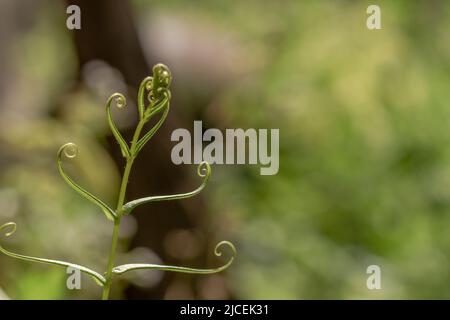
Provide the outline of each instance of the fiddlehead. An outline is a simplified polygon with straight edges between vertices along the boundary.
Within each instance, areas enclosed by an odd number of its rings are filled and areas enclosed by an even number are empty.
[[[206,186],[210,177],[211,173],[211,167],[208,162],[204,161],[199,164],[197,170],[197,174],[204,179],[203,180],[200,186],[196,189],[190,192],[178,194],[171,195],[155,196],[147,197],[131,201],[127,203],[123,206],[123,212],[127,214],[131,212],[134,208],[142,204],[151,202],[162,201],[175,200],[188,198],[196,195],[202,191]]]
[[[0,245],[0,252],[10,257],[22,260],[41,263],[61,266],[66,267],[71,267],[87,274],[90,276],[102,287],[105,283],[105,278],[98,273],[86,267],[76,264],[58,260],[55,260],[24,255],[11,252],[7,250]],[[11,236],[16,230],[17,225],[13,222],[9,222],[0,226],[0,232],[6,237]]]
[[[153,66],[153,77],[151,89],[151,100],[158,101],[164,98],[164,94],[168,89],[171,83],[172,79],[171,70],[165,65],[160,63]]]
[[[216,246],[213,253],[217,256],[221,256],[223,251],[219,249],[223,246],[227,246],[232,250],[232,254],[227,263],[217,268],[203,269],[175,266],[168,265],[148,264],[127,264],[118,266],[112,269],[114,274],[122,274],[129,271],[143,269],[148,269],[166,271],[185,273],[196,274],[210,274],[220,272],[228,268],[232,264],[235,257],[237,253],[235,246],[231,242],[227,241],[220,241]]]
[[[62,158],[63,154],[68,158],[75,158],[78,153],[78,148],[75,144],[71,143],[67,143],[60,148],[57,154],[57,163],[58,169],[60,174],[70,187],[85,198],[92,202],[101,208],[104,213],[108,219],[113,220],[116,218],[116,213],[110,208],[101,200],[97,197],[93,195],[83,188],[77,184],[67,175],[62,166]]]
[[[160,112],[164,111],[160,119],[149,131],[132,146],[130,152],[132,157],[136,157],[139,152],[152,137],[165,121],[169,111],[169,103],[171,96],[169,88],[172,78],[171,73],[168,67],[162,64],[158,64],[153,67],[153,76],[145,78],[140,85],[138,93],[138,109],[140,120],[143,124],[149,121],[154,116]],[[148,98],[149,104],[146,108],[145,97],[145,91],[149,91]]]
[[[126,100],[125,96],[120,93],[115,93],[110,96],[107,102],[106,109],[108,122],[111,130],[113,134],[120,146],[122,154],[125,158],[130,158],[130,150],[126,142],[117,128],[112,117],[111,110],[111,106],[114,101],[118,108],[122,108],[126,106]]]
[[[151,77],[152,81],[150,82],[146,82],[146,87],[149,92],[148,98],[150,102],[149,106],[144,112],[144,120],[147,121],[154,115],[163,109],[169,101],[171,97],[169,87],[172,80],[172,76],[169,68],[163,64],[159,63],[153,67],[153,77]]]

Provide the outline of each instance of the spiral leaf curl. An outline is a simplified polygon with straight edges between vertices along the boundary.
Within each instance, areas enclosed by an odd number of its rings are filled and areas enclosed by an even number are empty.
[[[107,102],[106,109],[108,122],[111,130],[113,134],[120,146],[122,154],[125,158],[131,157],[130,150],[128,145],[117,128],[112,117],[111,110],[111,106],[114,101],[117,107],[122,108],[126,106],[126,99],[124,95],[120,93],[115,93],[110,96]]]
[[[129,202],[124,205],[122,209],[125,214],[129,214],[133,209],[142,204],[153,202],[183,199],[189,198],[194,196],[200,193],[206,186],[210,177],[211,173],[211,167],[208,162],[204,161],[199,164],[197,170],[197,174],[204,179],[203,180],[200,186],[196,189],[190,192],[178,194],[170,195],[157,196],[153,196],[137,199]]]
[[[62,157],[63,153],[68,158],[75,158],[78,153],[78,147],[73,143],[67,143],[62,146],[59,150],[57,154],[57,163],[58,169],[60,174],[70,187],[78,193],[101,208],[104,213],[109,220],[115,220],[116,214],[110,207],[97,197],[93,195],[89,192],[77,184],[67,175],[62,166]]]
[[[41,258],[14,253],[7,250],[0,245],[0,252],[10,257],[22,260],[41,263],[61,266],[66,267],[71,267],[87,274],[94,279],[96,283],[103,287],[106,281],[104,277],[98,273],[86,267],[80,265],[59,260],[55,260],[51,259]],[[11,236],[16,231],[17,225],[13,222],[3,224],[0,228],[0,233],[6,231],[3,236],[7,237]],[[7,231],[9,227],[10,231]]]
[[[146,269],[166,271],[194,274],[211,274],[220,272],[228,268],[232,264],[235,257],[237,253],[235,246],[231,242],[227,241],[220,241],[216,246],[213,253],[217,256],[221,256],[222,252],[219,248],[225,245],[231,248],[232,254],[227,263],[217,268],[203,269],[175,266],[168,265],[148,264],[126,264],[118,266],[113,268],[113,273],[119,275],[129,271],[142,269]]]

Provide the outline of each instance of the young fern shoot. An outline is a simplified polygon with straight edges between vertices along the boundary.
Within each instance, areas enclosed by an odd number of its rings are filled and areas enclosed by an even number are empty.
[[[171,95],[169,89],[172,78],[170,70],[164,64],[158,64],[153,67],[153,75],[145,78],[141,83],[138,92],[137,102],[139,118],[131,143],[127,143],[116,126],[111,113],[111,108],[113,104],[120,108],[127,106],[125,96],[120,93],[115,93],[109,97],[106,106],[107,119],[111,130],[121,149],[122,154],[126,161],[115,210],[110,207],[98,197],[92,194],[74,181],[65,171],[63,167],[63,158],[72,159],[78,155],[78,147],[72,143],[68,143],[62,146],[57,153],[57,165],[59,173],[69,186],[86,199],[100,207],[108,220],[113,223],[112,237],[107,266],[105,272],[101,274],[84,266],[63,261],[36,257],[19,254],[8,251],[0,245],[0,252],[11,257],[23,260],[73,268],[89,275],[99,286],[103,287],[102,299],[109,299],[113,276],[140,269],[149,269],[196,274],[209,274],[223,271],[231,265],[236,255],[236,249],[230,241],[222,241],[217,244],[214,251],[215,256],[221,256],[223,246],[228,246],[232,254],[227,262],[223,265],[215,268],[205,269],[143,263],[137,263],[114,266],[121,221],[123,215],[130,214],[137,206],[152,202],[185,199],[196,195],[204,189],[211,174],[211,166],[206,162],[199,163],[197,173],[203,180],[200,186],[193,191],[180,194],[145,197],[124,203],[129,176],[135,159],[144,146],[153,136],[162,125],[168,115]],[[0,225],[0,233],[7,237],[15,233],[16,225],[13,221]],[[141,134],[145,124],[155,116],[161,114],[160,118],[152,128],[144,134]]]

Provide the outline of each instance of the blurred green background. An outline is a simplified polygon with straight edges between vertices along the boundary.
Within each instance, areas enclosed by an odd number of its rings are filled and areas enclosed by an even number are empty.
[[[0,2],[0,223],[15,221],[19,227],[14,237],[0,240],[9,250],[30,255],[67,260],[101,270],[105,268],[112,227],[100,211],[71,191],[58,175],[54,158],[60,145],[70,141],[79,144],[80,156],[66,165],[75,179],[110,203],[115,203],[123,162],[105,121],[104,107],[107,97],[117,90],[125,93],[130,101],[127,111],[114,113],[122,132],[129,138],[136,120],[134,105],[137,85],[158,61],[167,64],[174,74],[172,110],[167,122],[135,165],[127,198],[194,189],[198,182],[193,165],[172,165],[170,133],[179,126],[193,131],[193,120],[203,120],[205,128],[280,128],[280,172],[275,176],[260,176],[258,166],[214,165],[211,182],[200,197],[168,204],[145,206],[124,222],[121,237],[119,262],[163,262],[199,267],[218,266],[222,261],[213,255],[214,244],[223,239],[233,240],[239,252],[236,261],[225,273],[208,276],[193,276],[144,271],[114,281],[113,297],[127,299],[226,299],[361,299],[450,298],[450,238],[446,227],[450,225],[450,40],[450,2],[441,0],[419,1],[215,1],[135,1],[101,0],[95,1],[7,0]],[[69,291],[65,284],[67,276],[63,268],[31,264],[0,255],[0,298],[23,299],[73,299],[98,298],[101,290],[83,275],[82,290]],[[82,30],[71,31],[66,28],[66,7],[73,2],[81,7]],[[366,29],[366,8],[370,3],[381,6],[382,30]],[[366,268],[374,263],[382,269],[382,290],[368,290]]]

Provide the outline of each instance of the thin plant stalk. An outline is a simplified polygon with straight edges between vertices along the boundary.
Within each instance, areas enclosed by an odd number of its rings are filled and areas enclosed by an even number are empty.
[[[105,278],[106,282],[103,288],[102,299],[107,301],[109,298],[110,291],[112,279],[112,272],[114,265],[114,261],[117,249],[121,219],[123,214],[123,210],[122,210],[124,203],[129,177],[134,160],[134,155],[128,157],[126,163],[121,183],[117,205],[116,212],[117,217],[115,219],[110,251],[109,253],[108,264]],[[138,140],[142,129],[145,123],[141,118],[138,124],[133,137],[131,144],[131,150],[133,151]]]

